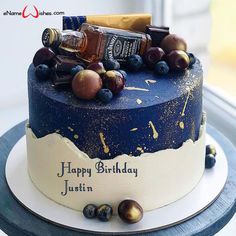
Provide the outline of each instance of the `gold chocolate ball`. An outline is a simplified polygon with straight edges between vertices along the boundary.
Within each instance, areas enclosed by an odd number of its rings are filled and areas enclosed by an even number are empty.
[[[79,98],[87,100],[90,100],[96,97],[96,95],[98,92],[102,87],[102,81],[98,73],[95,72],[91,70],[82,70],[75,75],[72,81],[72,89],[75,95]]]
[[[121,202],[118,207],[118,212],[120,219],[126,223],[131,224],[139,222],[142,219],[143,215],[143,210],[142,208],[136,201],[132,200],[125,200]]]
[[[173,50],[168,54],[166,58],[169,66],[173,70],[183,71],[188,68],[189,64],[189,58],[186,52],[185,52],[181,50]]]
[[[160,46],[167,54],[171,52],[173,50],[178,50],[187,51],[187,45],[186,41],[182,38],[175,34],[170,34],[164,38],[161,42]]]

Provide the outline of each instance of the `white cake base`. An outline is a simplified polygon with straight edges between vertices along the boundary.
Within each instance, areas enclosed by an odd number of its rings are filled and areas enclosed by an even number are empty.
[[[50,134],[38,139],[27,125],[26,132],[28,170],[31,180],[38,189],[49,198],[58,203],[65,206],[78,211],[83,211],[84,206],[91,203],[98,205],[106,203],[111,205],[116,215],[119,203],[125,199],[131,199],[137,201],[142,207],[144,211],[150,211],[165,206],[178,200],[190,192],[199,182],[204,172],[205,166],[205,123],[200,127],[199,138],[194,142],[190,139],[186,140],[178,149],[166,149],[151,153],[144,152],[139,156],[120,155],[110,160],[101,160],[98,158],[91,159],[88,155],[80,150],[68,139],[56,133]]]
[[[97,220],[88,220],[79,212],[60,205],[49,199],[38,190],[33,184],[27,172],[27,165],[26,142],[24,137],[16,144],[9,155],[6,165],[6,177],[8,185],[12,192],[22,205],[34,213],[51,222],[62,226],[80,230],[111,233],[112,232],[126,233],[137,232],[148,230],[164,228],[184,221],[204,210],[208,206],[215,200],[222,190],[227,178],[228,170],[227,161],[223,151],[217,142],[207,135],[207,143],[214,144],[217,150],[217,162],[215,167],[209,170],[205,170],[204,174],[197,186],[188,194],[180,200],[161,208],[149,212],[145,212],[142,220],[136,224],[128,225],[124,223],[115,215],[110,222],[104,223]]]

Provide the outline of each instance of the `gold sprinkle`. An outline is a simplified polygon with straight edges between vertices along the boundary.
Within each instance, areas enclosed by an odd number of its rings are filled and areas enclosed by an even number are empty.
[[[179,127],[182,129],[184,129],[184,122],[182,121],[180,122],[179,123]]]
[[[101,131],[99,134],[102,145],[103,145],[104,153],[109,153],[109,147],[106,145],[104,135]]]
[[[158,82],[155,80],[148,80],[148,79],[144,81],[150,86],[150,82],[152,84]]]
[[[137,147],[136,149],[142,153],[144,153],[144,151],[142,147]]]
[[[154,125],[152,121],[149,121],[149,125],[151,129],[152,127],[153,134],[153,138],[156,139],[158,138],[158,132],[156,130]]]
[[[132,90],[143,91],[147,92],[150,90],[147,89],[135,87],[126,87],[123,89],[128,90]]]
[[[74,136],[74,139],[78,139],[79,137],[76,133]]]
[[[139,129],[137,128],[133,128],[129,131],[134,132],[132,131],[137,131]]]
[[[74,130],[74,129],[70,127],[68,127],[68,131],[69,129],[72,133]]]
[[[181,116],[184,116],[185,115],[185,111],[189,98],[190,94],[190,90],[191,89],[187,88],[187,93],[188,91],[187,97],[185,101],[183,109],[181,113]]]
[[[58,129],[54,132],[59,133],[61,131]]]
[[[139,106],[142,102],[142,100],[141,99],[137,99],[136,101],[138,105],[139,103]]]

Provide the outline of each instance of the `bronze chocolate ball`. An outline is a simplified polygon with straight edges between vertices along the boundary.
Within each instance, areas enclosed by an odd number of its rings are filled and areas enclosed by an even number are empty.
[[[103,80],[104,87],[110,90],[113,94],[117,94],[121,92],[123,90],[125,83],[125,81],[123,75],[118,71],[114,70],[110,70],[105,73],[102,78]]]
[[[187,51],[187,45],[186,41],[182,38],[174,34],[170,34],[164,38],[161,43],[160,46],[167,54],[171,52],[173,50],[178,50]]]
[[[87,100],[90,100],[96,97],[97,92],[102,88],[102,81],[99,75],[95,72],[91,70],[83,70],[81,71],[75,75],[72,81],[72,89],[75,95],[79,98]]]
[[[172,70],[177,70],[182,71],[189,67],[189,58],[186,52],[179,50],[173,50],[168,54],[166,58],[168,63],[168,64]]]
[[[145,61],[148,67],[152,69],[153,67],[154,69],[155,64],[161,60],[165,55],[165,53],[162,48],[158,47],[152,47],[148,49],[145,55]]]
[[[125,200],[121,202],[118,207],[118,213],[120,218],[126,223],[131,224],[139,222],[142,219],[143,215],[143,210],[142,208],[136,201],[132,200]]]

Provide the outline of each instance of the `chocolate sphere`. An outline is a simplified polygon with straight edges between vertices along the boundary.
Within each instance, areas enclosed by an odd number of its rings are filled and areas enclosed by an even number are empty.
[[[216,149],[214,145],[210,144],[206,146],[206,155],[211,154],[214,156],[216,156]]]
[[[97,209],[97,218],[101,221],[106,222],[110,220],[112,216],[113,212],[113,210],[111,206],[107,204],[104,204],[100,206]]]
[[[178,71],[185,70],[189,65],[189,59],[188,55],[184,51],[178,50],[173,50],[168,54],[166,58],[169,66],[172,70],[180,70]]]
[[[165,53],[162,48],[156,47],[153,47],[149,48],[145,55],[145,61],[147,66],[152,69],[153,67],[154,69],[155,64],[161,60],[165,54]]]
[[[171,52],[173,50],[178,50],[187,51],[187,45],[186,41],[182,38],[174,34],[170,34],[164,38],[161,43],[160,46],[167,54]]]
[[[106,71],[102,62],[96,62],[98,63],[93,63],[88,66],[87,69],[92,70],[96,72],[100,75],[103,75]]]
[[[118,94],[124,87],[125,81],[123,76],[119,71],[111,70],[106,72],[103,77],[103,83],[105,88],[110,89],[113,94]]]
[[[33,63],[35,67],[41,64],[44,64],[50,67],[54,66],[56,64],[56,60],[54,60],[55,56],[55,53],[48,48],[44,47],[40,49],[35,53],[33,60]]]
[[[143,215],[143,211],[142,207],[135,201],[133,200],[125,200],[121,202],[118,207],[118,213],[120,218],[126,223],[127,223],[131,224],[139,222],[142,219]]]
[[[74,93],[77,97],[82,99],[89,100],[95,98],[97,93],[102,87],[102,81],[99,75],[95,72],[91,70],[83,70],[81,71],[75,75],[72,81],[72,89]]]

